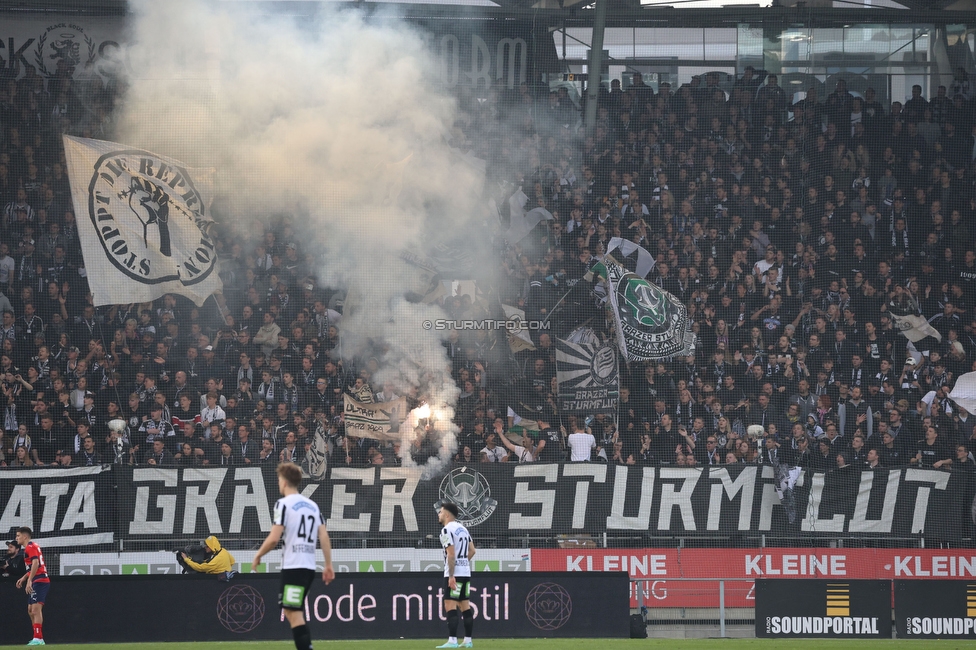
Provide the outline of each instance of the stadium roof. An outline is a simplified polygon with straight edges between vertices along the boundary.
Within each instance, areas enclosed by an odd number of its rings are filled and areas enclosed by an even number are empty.
[[[738,23],[814,22],[818,24],[856,22],[976,23],[976,0],[758,0],[609,0],[607,25],[633,25],[644,21],[672,23],[680,19],[682,27],[727,26]],[[214,0],[221,3],[264,5],[267,9],[298,14],[314,13],[319,5],[338,3],[362,6],[397,5],[409,16],[447,17],[460,14],[499,18],[504,16],[562,18],[570,22],[587,23],[593,0],[234,0]],[[127,8],[127,0],[0,0],[0,12],[49,13],[74,13],[92,15],[125,15]]]

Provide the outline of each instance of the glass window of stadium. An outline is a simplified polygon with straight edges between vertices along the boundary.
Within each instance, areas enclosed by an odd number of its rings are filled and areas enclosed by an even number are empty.
[[[737,27],[700,27],[676,28],[663,24],[659,27],[607,27],[604,36],[605,63],[600,79],[607,87],[615,79],[626,90],[636,72],[642,73],[644,82],[657,90],[667,81],[673,89],[709,73],[717,73],[719,87],[728,93],[737,77],[748,66],[779,75],[779,82],[794,102],[802,99],[810,87],[816,88],[821,98],[833,90],[837,80],[844,79],[851,93],[860,97],[869,86],[875,89],[876,99],[884,105],[911,98],[911,86],[920,85],[925,96],[935,96],[939,85],[950,86],[953,68],[973,65],[976,31],[964,25],[900,24],[853,24],[827,28],[796,26],[773,28],[740,23]],[[571,81],[581,93],[585,85],[592,30],[588,27],[567,27],[553,31],[556,52],[563,66],[563,75],[550,75],[550,83]]]

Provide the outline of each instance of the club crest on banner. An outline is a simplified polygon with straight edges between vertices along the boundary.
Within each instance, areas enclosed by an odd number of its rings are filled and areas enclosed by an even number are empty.
[[[77,25],[68,23],[59,23],[48,27],[38,36],[36,45],[34,49],[34,63],[39,74],[45,77],[53,77],[63,67],[73,70],[79,65],[92,63],[96,57],[96,45],[94,40],[86,34],[83,28]]]
[[[606,261],[596,267],[604,274],[610,306],[617,326],[621,350],[628,359],[639,361],[664,358],[681,353],[688,348],[689,321],[686,308],[677,298],[636,274],[629,272],[607,255]]]
[[[653,256],[636,243],[618,238],[612,238],[603,257],[584,277],[589,280],[598,280],[597,294],[605,300],[608,311],[616,329],[619,348],[626,360],[643,361],[693,353],[695,342],[686,306],[676,297],[646,279],[655,264]],[[610,252],[617,252],[623,256],[619,263]]]
[[[466,467],[461,467],[452,471],[445,476],[440,485],[438,502],[434,504],[435,511],[439,509],[444,502],[450,502],[457,505],[459,512],[458,522],[466,526],[476,526],[486,521],[493,514],[499,502],[491,498],[490,487],[487,480],[481,473]]]
[[[556,359],[559,405],[561,411],[576,413],[611,413],[616,410],[619,391],[619,377],[616,350],[610,341],[595,344],[571,342],[567,340],[556,339]]]
[[[608,344],[604,344],[594,352],[590,365],[591,377],[594,383],[601,385],[606,385],[615,382],[617,377],[616,354],[612,346]]]

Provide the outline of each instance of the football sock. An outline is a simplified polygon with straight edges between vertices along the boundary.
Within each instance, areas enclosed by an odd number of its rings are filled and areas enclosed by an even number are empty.
[[[469,609],[462,612],[462,617],[464,626],[465,634],[465,641],[470,641],[472,636],[473,624],[473,610],[469,608]]]
[[[447,612],[447,620],[449,632],[449,637],[456,642],[457,633],[459,625],[459,617],[458,610],[454,609]]]
[[[312,642],[310,633],[307,625],[303,625],[292,628],[295,643],[297,650],[312,650]]]
[[[33,624],[33,638],[38,639],[43,639],[42,628],[42,624]]]

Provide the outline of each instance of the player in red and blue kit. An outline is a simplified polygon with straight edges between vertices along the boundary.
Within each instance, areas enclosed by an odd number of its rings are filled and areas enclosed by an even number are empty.
[[[25,562],[28,572],[16,582],[18,588],[26,587],[25,590],[28,595],[28,612],[31,619],[33,630],[33,638],[27,645],[44,645],[42,628],[43,624],[43,615],[42,611],[50,586],[50,580],[46,570],[43,554],[40,548],[32,539],[32,530],[28,527],[19,527],[16,532],[16,539],[24,548]]]

